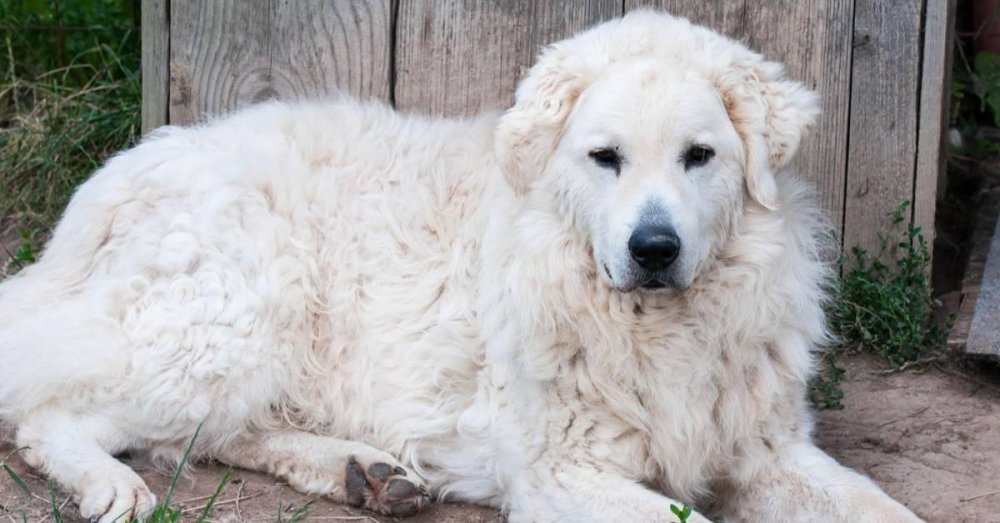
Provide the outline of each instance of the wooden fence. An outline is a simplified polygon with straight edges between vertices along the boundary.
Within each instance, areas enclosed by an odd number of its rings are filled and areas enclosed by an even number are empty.
[[[941,138],[946,116],[949,43],[953,0],[496,0],[142,0],[144,130],[163,124],[187,124],[271,97],[318,96],[338,90],[391,103],[402,110],[455,116],[510,105],[515,85],[542,46],[635,8],[651,6],[691,18],[744,42],[787,67],[788,74],[823,94],[823,117],[798,158],[797,168],[818,186],[824,205],[841,228],[843,244],[873,247],[888,224],[888,213],[905,199],[913,202],[911,219],[932,236],[935,202],[942,167]]]

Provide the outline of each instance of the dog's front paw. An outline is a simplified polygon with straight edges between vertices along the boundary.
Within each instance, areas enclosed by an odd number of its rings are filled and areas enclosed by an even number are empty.
[[[83,517],[101,523],[126,523],[136,519],[141,519],[150,513],[156,505],[156,498],[141,479],[130,470],[105,475],[79,488],[75,497]]]
[[[354,506],[363,507],[382,514],[399,517],[411,516],[420,511],[430,500],[429,492],[419,483],[419,479],[400,466],[382,462],[362,464],[353,455],[348,461],[346,473],[347,501]]]

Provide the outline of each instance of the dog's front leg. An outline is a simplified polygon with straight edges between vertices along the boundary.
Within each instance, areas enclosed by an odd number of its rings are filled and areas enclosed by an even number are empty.
[[[680,519],[671,511],[671,504],[680,509],[684,507],[682,503],[655,492],[637,482],[608,471],[603,471],[589,466],[558,463],[554,459],[544,458],[537,461],[511,482],[508,493],[509,519],[511,523],[534,522],[639,522],[677,523]],[[708,519],[693,511],[687,519],[688,523],[709,523]]]
[[[841,465],[809,442],[800,442],[782,446],[775,446],[773,459],[760,465],[759,472],[743,483],[734,483],[732,495],[722,495],[723,513],[727,522],[789,521],[887,523],[911,523],[923,521],[901,504],[891,498],[869,479]]]

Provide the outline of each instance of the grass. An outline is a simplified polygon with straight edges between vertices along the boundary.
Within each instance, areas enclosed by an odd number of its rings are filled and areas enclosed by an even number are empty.
[[[26,12],[14,12],[14,7],[4,6],[0,8],[0,28],[4,36],[0,44],[0,199],[0,238],[15,238],[20,246],[5,254],[11,259],[11,273],[32,262],[76,187],[100,166],[110,155],[133,144],[139,135],[141,101],[138,34],[128,29],[116,31],[104,28],[100,38],[66,37],[62,46],[52,42],[49,34],[35,35],[20,28],[44,16]],[[75,54],[64,56],[68,47]],[[61,60],[55,48],[63,53]]]

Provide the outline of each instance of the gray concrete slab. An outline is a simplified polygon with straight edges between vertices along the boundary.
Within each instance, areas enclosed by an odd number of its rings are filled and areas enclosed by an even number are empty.
[[[966,352],[971,354],[1000,356],[1000,220],[997,220],[994,230],[976,304],[966,345]]]

